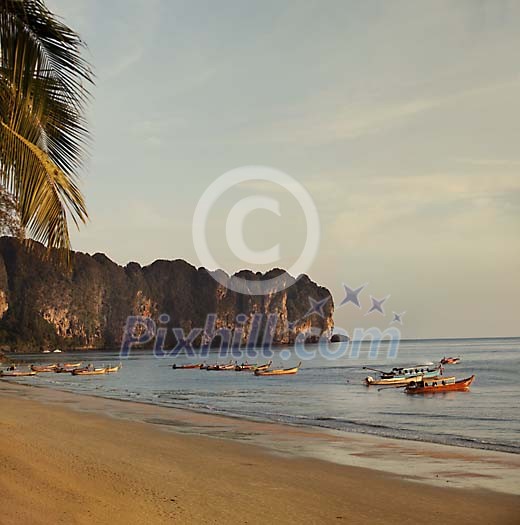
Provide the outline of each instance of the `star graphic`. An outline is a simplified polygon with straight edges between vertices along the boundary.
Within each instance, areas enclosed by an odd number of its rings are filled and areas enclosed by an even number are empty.
[[[406,312],[399,313],[393,312],[393,319],[390,324],[395,323],[403,324],[402,318],[405,314]]]
[[[310,308],[304,316],[304,318],[308,317],[309,315],[316,314],[323,318],[325,318],[324,308],[325,304],[330,300],[330,296],[325,298],[320,301],[318,301],[309,296],[308,298],[309,300]]]
[[[367,315],[375,311],[377,311],[383,315],[384,317],[385,315],[384,310],[382,304],[391,296],[389,295],[384,298],[379,300],[374,298],[373,296],[370,296],[371,302],[372,300],[372,305],[365,315]]]
[[[294,328],[298,321],[297,319],[296,321],[290,322],[288,322],[288,329],[289,331],[293,331]]]
[[[348,303],[352,303],[361,309],[361,305],[359,301],[359,295],[362,290],[368,285],[366,284],[361,286],[356,289],[351,288],[343,283],[343,285],[345,292],[345,297],[340,304],[340,307]]]

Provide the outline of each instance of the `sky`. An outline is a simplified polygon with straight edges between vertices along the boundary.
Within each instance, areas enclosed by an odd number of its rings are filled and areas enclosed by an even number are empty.
[[[284,172],[305,187],[317,209],[320,236],[316,257],[305,273],[331,290],[336,305],[335,324],[350,332],[356,327],[389,327],[393,312],[403,313],[402,336],[410,338],[520,336],[520,68],[520,3],[513,1],[350,2],[272,1],[47,0],[47,6],[82,36],[97,78],[88,115],[93,137],[91,156],[81,180],[91,221],[72,235],[73,248],[88,253],[103,252],[120,264],[182,258],[197,266],[202,264],[193,244],[192,223],[197,203],[211,184],[227,171],[246,166],[264,166]],[[251,181],[232,187],[217,199],[207,218],[207,244],[216,262],[229,273],[247,267],[257,270],[291,266],[302,251],[308,230],[301,201],[273,182]],[[245,244],[254,252],[280,245],[279,261],[262,264],[237,257],[226,236],[226,220],[237,201],[261,195],[279,202],[278,209],[254,209],[240,224]],[[366,284],[360,295],[361,308],[342,302],[345,284],[354,289]],[[385,317],[376,311],[367,315],[372,297],[385,300]]]

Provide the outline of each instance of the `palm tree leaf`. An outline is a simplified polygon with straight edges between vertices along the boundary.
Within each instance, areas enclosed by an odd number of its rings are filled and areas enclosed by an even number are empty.
[[[50,246],[61,248],[70,249],[70,242],[67,226],[67,210],[77,223],[77,218],[83,222],[87,219],[86,207],[80,191],[74,181],[52,162],[47,154],[31,142],[5,124],[1,122],[0,135],[2,143],[7,150],[9,158],[13,160],[16,171],[22,175],[16,178],[15,190],[19,197],[18,201],[22,224],[27,224],[34,238]]]
[[[79,36],[68,27],[57,19],[46,7],[42,0],[0,0],[0,40],[8,42],[14,36],[17,41],[22,39],[31,43],[37,49],[39,69],[59,82],[64,93],[73,101],[80,104],[88,100],[88,93],[81,81],[92,84],[93,75],[90,66],[81,56],[81,50],[84,46]]]
[[[67,220],[69,216],[77,225],[87,219],[84,199],[76,184],[77,174],[82,167],[88,148],[88,134],[84,117],[84,105],[90,96],[84,83],[93,83],[90,67],[81,55],[83,44],[77,34],[57,19],[45,6],[42,0],[0,0],[0,180],[18,201],[22,224],[35,239],[46,243],[49,247],[70,248]]]

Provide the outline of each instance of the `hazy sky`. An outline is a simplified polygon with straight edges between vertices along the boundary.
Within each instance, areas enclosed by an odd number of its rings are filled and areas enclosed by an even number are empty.
[[[435,1],[427,2],[269,1],[47,0],[47,5],[80,33],[89,46],[88,58],[95,66],[97,80],[91,112],[94,146],[83,184],[92,221],[72,238],[75,249],[92,253],[101,251],[122,265],[133,259],[145,265],[158,258],[183,258],[199,266],[192,239],[192,219],[196,203],[209,185],[227,170],[248,165],[271,166],[292,176],[305,186],[317,205],[321,227],[320,249],[308,275],[331,290],[337,303],[336,324],[350,331],[357,326],[388,326],[393,311],[406,312],[402,329],[404,337],[497,336],[520,335],[520,2],[513,1]],[[225,220],[232,206],[244,196],[264,194],[280,201],[280,216],[264,210],[250,214],[244,224],[244,238],[251,249],[263,250],[280,243],[282,258],[276,266],[289,267],[302,250],[306,232],[303,212],[295,200],[272,183],[252,183],[225,192],[210,216],[209,245],[218,264],[228,272],[245,267],[267,268],[237,260],[226,243]],[[369,283],[360,296],[363,308],[358,310],[351,304],[340,308],[344,282],[352,288]],[[387,316],[364,315],[370,305],[370,295],[380,298],[391,295],[385,304]]]

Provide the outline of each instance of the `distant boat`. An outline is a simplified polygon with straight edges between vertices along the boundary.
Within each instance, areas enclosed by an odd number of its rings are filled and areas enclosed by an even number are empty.
[[[475,378],[475,375],[470,376],[472,377],[456,381],[456,377],[440,377],[411,383],[406,387],[405,392],[408,394],[416,394],[437,393],[453,391],[467,391]]]
[[[234,370],[236,365],[231,362],[227,364],[222,364],[208,365],[205,369],[209,371],[225,371]]]
[[[443,359],[439,362],[443,365],[444,365],[451,364],[449,365],[457,364],[461,361],[460,357],[443,357]]]
[[[72,371],[72,375],[99,375],[106,374],[107,372],[107,368],[103,367],[104,368],[91,368],[75,369]]]
[[[59,349],[56,349],[52,352],[55,353],[61,353],[63,352]]]
[[[240,364],[235,365],[235,371],[252,371],[256,369],[258,365],[255,363],[252,364],[248,363],[241,363],[243,364],[238,365]]]
[[[389,372],[375,368],[371,368],[367,366],[363,366],[363,370],[371,370],[378,373],[380,375],[380,379],[389,379],[393,377],[400,376],[410,377],[428,373],[433,372],[440,372],[440,365],[435,366],[430,360],[430,362],[416,365],[397,367],[392,368]]]
[[[192,364],[181,364],[177,365],[175,362],[172,366],[172,369],[198,369],[196,368],[200,369],[203,368],[204,365],[200,363]]]
[[[269,362],[261,365],[248,363],[243,363],[239,365],[237,364],[235,367],[235,371],[246,371],[253,372],[257,370],[261,371],[262,370],[266,370],[271,366],[272,362],[273,361],[269,361]]]
[[[47,349],[45,350],[44,350],[41,352],[46,354],[48,353],[51,353],[51,351]]]
[[[428,373],[410,376],[397,376],[388,378],[384,378],[376,379],[370,376],[367,376],[364,381],[366,386],[405,386],[411,383],[420,381],[425,377],[437,377],[437,372],[430,372]]]
[[[0,377],[19,377],[34,376],[38,373],[34,371],[27,371],[12,370],[8,371],[0,371]]]
[[[57,365],[53,364],[44,366],[31,365],[31,370],[38,373],[51,372],[55,372]]]
[[[57,373],[70,373],[74,371],[75,369],[79,369],[82,364],[82,362],[77,362],[79,363],[66,363],[62,365],[58,364],[54,371]]]
[[[255,376],[271,376],[288,375],[292,375],[296,374],[301,366],[301,361],[296,367],[284,369],[277,369],[255,370]]]
[[[364,380],[365,386],[377,385],[382,386],[382,385],[405,386],[411,382],[420,380],[424,378],[430,378],[442,375],[442,368],[440,365],[434,368],[416,368],[412,369],[408,368],[404,369],[398,368],[394,368],[392,373],[386,373],[380,372],[380,378],[374,378],[371,376],[367,376]],[[362,367],[366,369],[368,367]]]

